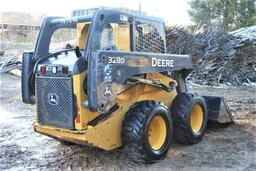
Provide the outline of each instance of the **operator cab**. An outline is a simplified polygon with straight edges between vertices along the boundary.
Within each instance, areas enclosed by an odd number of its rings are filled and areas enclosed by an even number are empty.
[[[71,28],[69,25],[63,25],[54,31],[52,33],[50,40],[50,45],[48,48],[48,55],[44,56],[40,58],[36,70],[38,75],[51,76],[69,76],[75,73],[79,73],[86,69],[87,65],[84,61],[85,51],[87,41],[91,23],[91,20],[86,22],[75,22]],[[101,50],[127,51],[129,52],[131,49],[130,24],[126,24],[120,23],[119,24],[113,23],[108,23],[103,29],[100,36],[98,49]],[[76,19],[71,20],[67,19],[60,19],[56,20],[53,20],[52,23],[57,23],[58,20],[62,23],[77,21]],[[45,48],[43,54],[46,54],[47,47]],[[38,47],[38,52],[42,48]]]
[[[78,72],[86,69],[87,67],[86,63],[83,62],[83,58],[85,47],[87,40],[89,27],[91,22],[81,22],[75,23],[73,28],[63,26],[63,27],[59,28],[53,32],[51,37],[50,42],[48,53],[45,57],[40,58],[37,63],[36,72],[37,76],[47,76],[51,77],[70,76],[75,72]]]
[[[69,77],[87,70],[89,57],[91,52],[100,50],[105,51],[136,52],[166,53],[165,42],[164,23],[162,19],[153,17],[148,17],[111,10],[102,9],[95,12],[94,15],[88,16],[82,16],[70,18],[56,17],[49,17],[44,20],[38,37],[34,53],[24,53],[23,56],[29,56],[24,58],[23,64],[28,66],[23,70],[22,93],[23,101],[26,103],[35,104],[35,89],[33,84],[36,76],[57,77]],[[113,59],[109,58],[111,63],[120,62],[119,58]]]

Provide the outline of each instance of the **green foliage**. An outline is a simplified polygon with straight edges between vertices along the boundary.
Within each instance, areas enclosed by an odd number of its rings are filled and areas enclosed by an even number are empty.
[[[256,23],[256,0],[190,0],[189,4],[191,8],[188,12],[191,17],[192,20],[198,25],[218,25],[222,27],[226,30],[232,30],[253,25],[255,25]]]

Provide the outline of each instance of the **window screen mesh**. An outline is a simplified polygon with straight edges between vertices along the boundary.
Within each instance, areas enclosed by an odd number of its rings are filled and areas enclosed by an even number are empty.
[[[144,23],[137,21],[135,23],[136,30],[135,33],[135,45],[136,51],[143,52],[148,52],[161,53],[165,53],[164,42],[163,38],[162,38],[157,29],[155,26],[148,23]]]

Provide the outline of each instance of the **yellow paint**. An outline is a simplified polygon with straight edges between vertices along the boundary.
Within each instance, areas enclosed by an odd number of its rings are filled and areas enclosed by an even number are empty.
[[[87,95],[84,93],[83,88],[83,82],[86,75],[86,71],[83,72],[79,74],[74,74],[73,77],[73,90],[75,95],[76,101],[75,99],[76,105],[76,110],[78,115],[79,113],[80,117],[80,123],[75,123],[75,128],[79,130],[88,128],[87,127],[87,123],[92,120],[97,116],[100,114],[96,112],[91,112],[85,108],[83,106],[83,102],[87,99]]]
[[[167,135],[167,131],[166,126],[164,119],[160,116],[157,116],[153,118],[149,126],[148,135],[149,142],[153,150],[159,150],[163,145],[165,141]]]
[[[90,22],[87,22],[83,23],[77,23],[77,28],[76,26],[77,34],[77,38],[76,43],[77,41],[77,47],[78,45],[80,49],[84,49],[85,48],[85,44],[87,41],[88,32],[90,24]]]
[[[126,113],[133,104],[139,101],[148,100],[152,100],[164,103],[168,108],[177,94],[175,89],[169,93],[159,88],[148,85],[141,84],[135,85],[126,90],[117,96],[114,103],[118,103],[119,109],[113,113],[110,117],[94,126],[87,125],[90,121],[96,118],[100,114],[97,112],[91,112],[83,107],[83,102],[87,99],[87,95],[83,92],[83,82],[86,75],[86,71],[83,72],[78,74],[74,74],[72,77],[73,81],[73,90],[76,104],[75,105],[78,116],[80,116],[80,123],[75,122],[75,131],[37,124],[37,122],[34,123],[34,127],[35,131],[49,136],[84,145],[92,145],[107,150],[111,150],[121,146],[121,136],[122,122]],[[111,24],[114,32],[116,46],[119,51],[130,51],[130,26],[122,24]],[[88,32],[90,24],[89,22],[77,23],[77,45],[82,49],[84,48],[87,41]],[[161,119],[158,119],[152,123],[155,131],[159,128],[155,122],[160,122],[160,130],[162,136],[158,143],[158,138],[153,138],[152,142],[153,148],[157,149],[163,142],[163,138],[166,133],[166,130],[164,131]],[[159,73],[154,73],[145,75],[147,79],[158,79],[167,85],[174,80],[166,76]],[[145,57],[144,63],[148,61]]]
[[[93,113],[84,108],[82,104],[87,97],[83,92],[82,87],[83,80],[86,72],[81,73],[73,75],[73,80],[74,94],[75,94],[81,118],[81,124],[75,124],[77,131],[72,131],[53,127],[40,125],[37,123],[34,124],[34,127],[37,132],[50,136],[62,139],[76,143],[86,145],[90,145],[98,147],[107,150],[111,150],[121,146],[121,134],[122,122],[126,113],[129,109],[130,106],[139,101],[146,100],[153,100],[163,102],[166,106],[170,106],[172,101],[176,95],[176,89],[169,93],[161,89],[153,87],[149,85],[145,85],[139,84],[132,87],[122,93],[118,95],[115,102],[119,104],[119,109],[112,114],[109,118],[103,121],[95,126],[87,126],[87,123],[98,115],[98,112]],[[155,79],[157,78],[167,85],[171,81],[175,81],[170,78],[158,73],[153,74],[148,74],[147,78]]]
[[[190,120],[191,128],[194,133],[198,133],[200,131],[203,124],[203,112],[201,106],[198,104],[196,104],[193,109],[191,115]]]
[[[138,85],[129,89],[117,97],[117,101],[119,104],[119,109],[111,115],[111,117],[104,121],[98,124],[94,127],[90,126],[87,126],[87,129],[83,130],[72,131],[48,126],[39,125],[38,123],[34,123],[34,127],[37,132],[53,137],[62,139],[76,143],[84,145],[92,145],[107,150],[111,150],[121,146],[121,132],[122,122],[126,112],[128,111],[129,107],[137,101],[137,99],[142,92],[140,91],[143,87],[142,85]],[[86,112],[81,115],[91,114]]]
[[[164,103],[166,106],[170,108],[172,102],[174,98],[175,98],[177,94],[176,89],[175,89],[169,93],[159,88],[151,86],[152,85],[145,85],[144,92],[139,98],[138,101],[148,100],[152,100]],[[169,82],[177,82],[171,78],[168,77],[162,74],[158,73],[149,73],[151,74],[147,74],[147,79],[151,79],[152,80],[157,79],[164,83],[167,86],[169,86]]]
[[[115,38],[115,45],[116,45],[118,50],[123,51],[130,51],[130,26],[126,24],[111,24],[111,26],[113,29],[114,34]]]

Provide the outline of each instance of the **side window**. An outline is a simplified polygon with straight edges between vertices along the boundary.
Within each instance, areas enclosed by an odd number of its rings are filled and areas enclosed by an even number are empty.
[[[110,24],[108,25],[103,29],[100,42],[100,49],[104,49],[108,48],[106,49],[110,48],[115,45],[115,39],[113,29]]]
[[[112,24],[109,24],[103,29],[100,42],[100,49],[113,50],[126,51],[130,51],[131,44],[130,39],[130,33],[131,33],[130,29],[130,25],[126,24],[118,23],[120,24],[114,23],[110,23]]]
[[[166,53],[165,52],[164,41],[157,27],[153,24],[144,22],[136,21],[135,24],[135,45],[136,51],[143,52]]]

